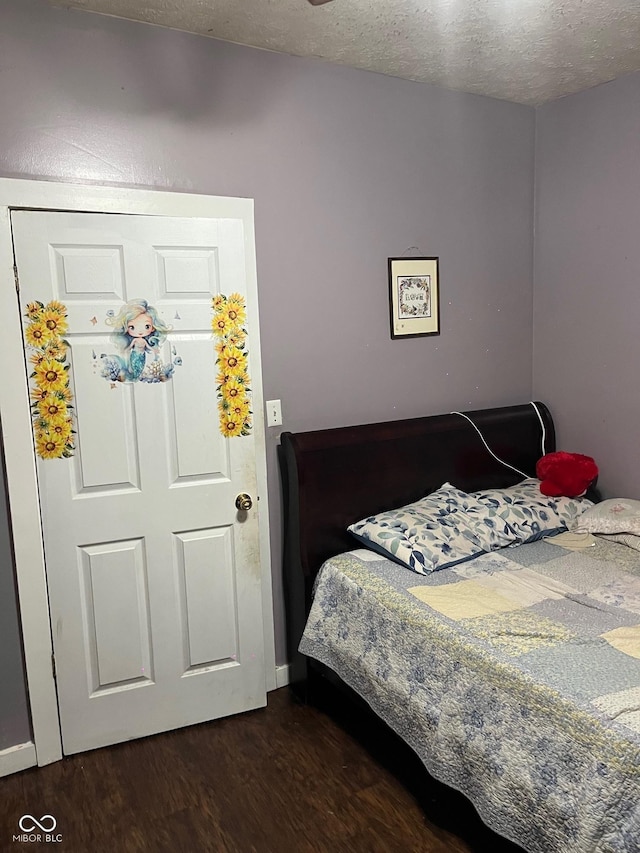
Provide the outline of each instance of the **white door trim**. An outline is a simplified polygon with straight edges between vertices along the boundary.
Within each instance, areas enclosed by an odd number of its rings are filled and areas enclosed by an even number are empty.
[[[0,416],[3,432],[6,468],[28,690],[37,763],[43,765],[61,759],[62,751],[56,693],[51,664],[52,648],[39,503],[21,325],[15,290],[10,212],[12,208],[188,217],[215,218],[216,197],[159,191],[0,178],[0,316],[4,318],[0,344],[0,360],[4,367],[0,391]],[[266,691],[276,688],[267,488],[266,451],[264,427],[253,209],[253,199],[225,199],[228,208],[244,223],[248,314],[252,340],[254,423],[262,579]]]
[[[28,742],[16,745],[4,750],[0,751],[0,777],[24,770],[36,765],[36,751],[33,742]]]

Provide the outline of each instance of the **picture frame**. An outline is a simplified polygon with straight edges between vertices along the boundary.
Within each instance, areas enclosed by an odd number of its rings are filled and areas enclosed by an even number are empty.
[[[436,335],[440,335],[440,294],[439,257],[397,257],[388,259],[390,325],[391,339]]]

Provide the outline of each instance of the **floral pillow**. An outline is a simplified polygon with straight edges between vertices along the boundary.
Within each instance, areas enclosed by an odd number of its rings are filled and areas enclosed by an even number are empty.
[[[446,483],[442,487],[421,500],[401,508],[380,513],[350,525],[348,530],[363,544],[422,575],[471,559],[479,554],[515,543],[515,537],[510,528],[494,510],[481,504],[472,496]]]
[[[547,497],[540,492],[540,480],[533,478],[529,478],[512,487],[475,492],[471,495],[482,504],[497,513],[512,529],[516,537],[516,545],[532,541],[573,528],[577,518],[587,509],[593,505],[591,501],[585,498]]]

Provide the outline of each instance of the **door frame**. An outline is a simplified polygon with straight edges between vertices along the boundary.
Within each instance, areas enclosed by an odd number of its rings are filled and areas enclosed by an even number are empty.
[[[215,206],[224,201],[228,209],[227,217],[240,218],[244,222],[248,324],[251,330],[252,385],[257,479],[265,661],[266,691],[276,688],[265,432],[259,329],[253,200],[140,189],[71,184],[46,181],[0,178],[0,316],[5,317],[3,333],[0,337],[0,360],[7,368],[0,384],[0,417],[4,442],[7,484],[26,674],[36,763],[43,766],[63,757],[56,688],[52,666],[53,651],[35,458],[23,340],[16,287],[10,214],[13,209],[209,218],[220,218]]]

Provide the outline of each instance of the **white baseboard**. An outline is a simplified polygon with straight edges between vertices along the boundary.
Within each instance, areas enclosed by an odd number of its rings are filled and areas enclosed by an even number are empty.
[[[19,744],[1,751],[0,752],[0,777],[26,769],[37,764],[35,745],[31,742]]]
[[[276,666],[276,688],[280,688],[288,685],[290,681],[290,665],[288,664]]]

